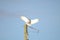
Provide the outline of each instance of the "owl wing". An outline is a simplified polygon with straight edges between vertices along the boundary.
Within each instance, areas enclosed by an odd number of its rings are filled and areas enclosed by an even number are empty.
[[[34,24],[38,22],[40,20],[38,19],[33,19],[35,20],[31,20],[31,24]]]
[[[21,16],[21,19],[27,23],[28,21],[29,23],[29,19],[24,16]]]

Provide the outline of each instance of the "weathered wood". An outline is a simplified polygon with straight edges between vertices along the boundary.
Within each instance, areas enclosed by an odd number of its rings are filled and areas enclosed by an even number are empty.
[[[27,29],[28,27],[25,23],[24,28],[24,40],[28,40],[28,30]]]

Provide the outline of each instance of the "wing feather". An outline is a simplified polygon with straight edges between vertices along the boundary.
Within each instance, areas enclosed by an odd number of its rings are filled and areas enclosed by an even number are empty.
[[[40,20],[38,19],[33,19],[35,20],[31,20],[31,24],[34,24],[38,22]]]
[[[24,16],[21,16],[21,19],[26,22],[29,22],[29,19]]]

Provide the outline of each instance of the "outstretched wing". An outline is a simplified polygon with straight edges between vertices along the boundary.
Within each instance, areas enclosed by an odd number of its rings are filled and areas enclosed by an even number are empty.
[[[29,19],[24,16],[21,16],[21,19],[26,22],[29,22]]]
[[[38,19],[33,19],[35,20],[31,20],[31,24],[34,24],[38,22],[40,20]]]

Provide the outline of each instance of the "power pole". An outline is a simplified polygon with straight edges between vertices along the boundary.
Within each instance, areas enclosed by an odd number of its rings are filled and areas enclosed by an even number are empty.
[[[28,29],[27,31],[28,25],[26,23],[24,26],[24,40],[28,40]]]

